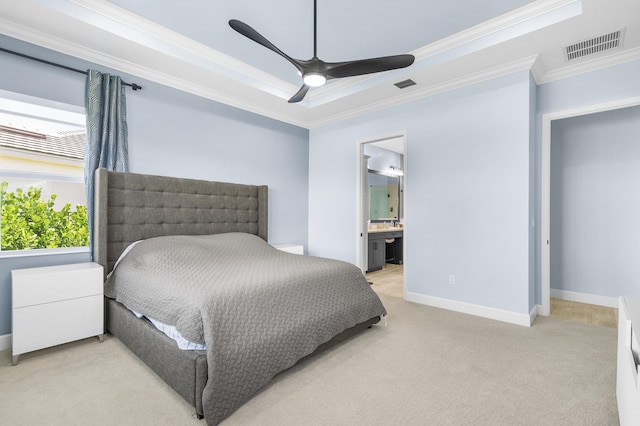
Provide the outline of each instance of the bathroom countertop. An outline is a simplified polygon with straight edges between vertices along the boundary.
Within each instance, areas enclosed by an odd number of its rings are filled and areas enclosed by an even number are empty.
[[[385,228],[369,229],[368,228],[368,233],[374,233],[389,232],[404,231],[404,228],[394,227],[389,227]]]

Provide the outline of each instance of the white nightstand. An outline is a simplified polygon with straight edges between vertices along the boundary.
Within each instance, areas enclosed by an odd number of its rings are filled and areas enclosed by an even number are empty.
[[[12,270],[12,364],[17,365],[19,355],[25,353],[96,335],[102,343],[104,330],[103,267],[94,262],[46,267]]]
[[[274,244],[273,247],[285,252],[302,255],[304,254],[304,250],[303,245],[293,244]]]

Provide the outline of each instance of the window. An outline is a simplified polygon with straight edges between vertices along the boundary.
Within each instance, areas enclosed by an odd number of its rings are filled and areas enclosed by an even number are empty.
[[[84,179],[85,117],[83,108],[58,103],[8,92],[0,91],[0,185],[1,191],[0,206],[2,210],[0,241],[2,252],[35,249],[50,249],[88,246],[88,230],[85,204],[86,198]]]

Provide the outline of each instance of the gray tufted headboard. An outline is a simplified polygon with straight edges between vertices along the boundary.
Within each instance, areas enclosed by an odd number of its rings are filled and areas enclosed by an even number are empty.
[[[111,270],[117,259],[127,246],[138,240],[167,235],[200,235],[230,232],[244,232],[256,235],[267,241],[268,237],[268,219],[267,186],[248,185],[129,173],[113,172],[98,168],[95,175],[94,190],[94,261],[102,265],[106,276]]]

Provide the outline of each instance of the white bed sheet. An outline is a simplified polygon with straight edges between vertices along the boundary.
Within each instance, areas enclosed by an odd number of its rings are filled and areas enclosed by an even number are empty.
[[[139,318],[145,317],[159,330],[169,337],[175,341],[180,349],[185,350],[206,350],[206,345],[199,344],[186,339],[178,332],[174,326],[168,325],[153,319],[145,316],[133,310],[128,309],[133,313]]]
[[[154,319],[146,317],[156,328],[175,341],[180,349],[185,350],[206,350],[206,345],[199,344],[185,339],[177,330],[174,326],[168,325]],[[119,257],[114,265],[114,271],[123,257],[140,241],[136,241],[128,246]],[[143,317],[144,315],[126,307],[139,318]]]

